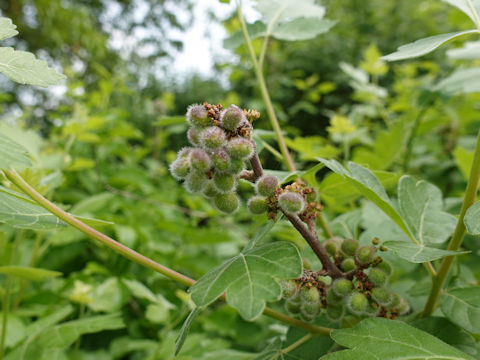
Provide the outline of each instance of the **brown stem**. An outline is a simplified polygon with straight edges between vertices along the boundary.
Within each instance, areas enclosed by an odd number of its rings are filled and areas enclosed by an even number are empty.
[[[255,181],[262,176],[263,176],[263,168],[261,163],[257,152],[255,148],[255,150],[254,155],[251,157],[250,162],[251,165],[254,173],[255,179]]]
[[[344,277],[344,275],[331,260],[323,247],[320,243],[317,237],[314,236],[303,223],[300,218],[296,215],[284,211],[284,214],[289,220],[292,224],[297,230],[304,238],[310,246],[321,262],[324,268],[328,271],[330,276],[334,279]]]

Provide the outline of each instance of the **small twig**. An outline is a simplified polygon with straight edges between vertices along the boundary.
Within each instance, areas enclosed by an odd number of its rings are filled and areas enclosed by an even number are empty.
[[[321,262],[324,268],[328,271],[330,276],[334,279],[344,277],[344,275],[331,260],[323,247],[316,236],[311,233],[298,216],[284,211],[284,214],[304,238],[310,246]]]
[[[313,336],[314,335],[310,333],[299,339],[287,347],[281,350],[281,353],[284,354],[288,353],[288,352],[292,351],[306,342],[310,340]]]
[[[255,181],[262,176],[263,176],[263,168],[261,163],[257,152],[256,149],[255,150],[254,154],[250,160],[250,163],[252,167],[255,177],[254,176],[254,181]]]

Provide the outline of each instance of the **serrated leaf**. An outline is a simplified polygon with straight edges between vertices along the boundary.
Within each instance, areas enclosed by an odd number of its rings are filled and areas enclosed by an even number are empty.
[[[420,244],[435,244],[442,243],[450,237],[454,230],[457,222],[456,218],[452,215],[442,211],[443,204],[441,191],[435,186],[423,180],[416,182],[412,177],[405,175],[400,180],[398,184],[398,205],[401,216],[407,225],[410,231]]]
[[[200,278],[190,289],[192,299],[197,306],[206,306],[226,292],[227,303],[238,310],[242,317],[248,320],[253,320],[262,314],[266,301],[277,301],[281,295],[281,287],[276,280],[289,279],[300,276],[302,271],[302,262],[297,248],[292,243],[280,242],[264,245],[241,253],[212,270]]]
[[[445,43],[461,36],[469,34],[478,33],[478,30],[470,30],[437,35],[421,39],[414,42],[399,47],[396,52],[390,54],[385,56],[381,57],[382,60],[390,61],[394,61],[418,57],[422,56],[429,53],[433,51]]]
[[[454,72],[449,76],[442,80],[436,85],[433,88],[434,91],[439,91],[450,95],[454,95],[472,93],[480,91],[480,68],[471,68],[467,69],[461,69]]]
[[[7,169],[11,167],[20,166],[29,166],[32,164],[30,160],[27,155],[27,151],[24,147],[13,141],[4,135],[0,134],[0,169]]]
[[[13,24],[11,19],[4,17],[0,17],[0,40],[3,40],[17,35],[18,33],[16,25]]]
[[[358,164],[351,162],[348,165],[348,169],[344,168],[341,164],[334,160],[328,160],[317,158],[317,160],[325,164],[325,166],[344,178],[358,190],[363,195],[375,204],[399,226],[412,240],[416,241],[414,237],[411,233],[400,215],[392,205],[385,190],[376,176],[369,170]]]
[[[478,201],[469,208],[468,209],[465,215],[464,219],[464,223],[469,233],[473,235],[480,235],[480,201]]]
[[[441,309],[444,314],[449,320],[470,332],[475,333],[480,333],[480,286],[474,287],[452,289],[442,295]]]
[[[45,348],[56,349],[64,349],[68,347],[78,339],[81,335],[86,334],[95,333],[106,330],[114,330],[124,328],[125,326],[119,314],[108,314],[110,315],[95,316],[63,323],[49,329],[42,333],[37,340],[38,344]]]
[[[388,241],[383,244],[390,250],[400,257],[411,262],[416,263],[422,263],[439,259],[446,256],[455,256],[465,254],[470,252],[468,251],[458,251],[446,250],[429,247],[423,244],[417,244],[409,242],[399,241]]]
[[[275,26],[269,35],[279,40],[292,41],[307,40],[329,31],[336,23],[336,21],[325,19],[312,18],[298,18],[292,21]]]
[[[442,0],[445,2],[450,4],[451,5],[456,7],[470,17],[470,18],[476,25],[478,18],[476,18],[480,12],[480,1],[478,0]],[[470,7],[469,2],[471,2],[473,9]]]
[[[473,360],[473,357],[449,345],[437,338],[425,332],[408,325],[400,321],[390,320],[382,318],[372,318],[363,320],[353,328],[334,330],[331,334],[332,339],[340,345],[349,348],[349,350],[338,351],[327,355],[321,358],[323,360],[349,360],[353,359],[360,360],[383,359],[381,360],[428,359]]]
[[[48,66],[46,62],[38,59],[31,53],[23,51],[17,51],[10,47],[2,47],[0,50],[0,72],[7,76],[12,80],[21,84],[27,84],[45,87],[52,85],[57,84],[66,77]]]
[[[200,311],[200,308],[196,307],[189,313],[189,314],[183,324],[180,331],[178,336],[175,342],[175,351],[174,355],[177,356],[184,344],[189,332],[191,326],[192,326],[193,322],[198,315]]]
[[[53,271],[39,268],[20,266],[0,266],[0,274],[13,276],[22,278],[27,280],[36,281],[41,281],[47,278],[61,276],[62,274],[61,272]]]

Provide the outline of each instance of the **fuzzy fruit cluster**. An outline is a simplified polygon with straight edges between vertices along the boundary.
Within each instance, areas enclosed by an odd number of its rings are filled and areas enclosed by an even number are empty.
[[[254,144],[251,138],[252,127],[243,110],[233,104],[224,110],[221,105],[212,105],[205,103],[201,105],[196,104],[189,107],[186,116],[190,126],[187,132],[187,137],[191,145],[178,151],[177,157],[170,166],[170,171],[176,179],[184,181],[185,188],[192,193],[199,193],[211,200],[217,209],[225,213],[233,213],[238,209],[240,202],[236,192],[239,175],[245,168],[245,163],[254,153]]]
[[[333,279],[328,276],[324,276],[322,271],[305,270],[301,278],[286,281],[282,284],[286,310],[293,314],[299,315],[302,320],[312,321],[323,311],[331,321],[340,321],[346,316],[375,317],[375,316],[391,318],[406,314],[409,310],[409,306],[405,299],[398,294],[388,288],[388,282],[392,272],[392,266],[380,256],[376,256],[378,239],[374,239],[373,245],[361,245],[354,239],[342,239],[334,237],[323,244],[333,261],[347,274],[344,278]]]

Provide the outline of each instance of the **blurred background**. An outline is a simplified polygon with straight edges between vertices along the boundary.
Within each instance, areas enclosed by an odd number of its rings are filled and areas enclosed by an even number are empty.
[[[101,230],[142,253],[195,279],[226,259],[237,254],[266,219],[249,215],[244,207],[234,216],[222,216],[202,197],[187,193],[168,173],[168,165],[181,147],[187,145],[185,115],[187,105],[205,101],[260,110],[262,117],[254,123],[262,160],[267,169],[284,171],[274,137],[246,47],[241,40],[234,2],[206,0],[0,0],[1,15],[12,19],[20,33],[3,44],[32,52],[68,77],[64,84],[43,89],[20,85],[0,77],[0,131],[27,147],[37,164],[21,174],[40,191],[72,213],[115,222]],[[373,169],[390,192],[403,171],[437,184],[447,198],[447,210],[456,213],[466,181],[479,120],[473,109],[478,108],[478,95],[453,98],[431,91],[432,85],[458,67],[478,63],[477,59],[459,59],[447,55],[445,49],[463,46],[460,41],[422,58],[391,64],[379,59],[404,44],[426,36],[471,28],[468,16],[440,1],[350,0],[321,0],[327,18],[337,22],[330,31],[306,41],[269,40],[263,69],[274,106],[298,168],[304,170],[317,164],[316,157],[353,160]],[[59,359],[171,359],[178,330],[192,306],[185,288],[92,243],[73,229],[37,233],[0,226],[0,262],[33,265],[63,272],[63,276],[43,283],[16,284],[13,306],[17,330],[8,333],[7,350],[12,351],[27,338],[29,323],[61,306],[70,306],[67,319],[121,312],[126,325],[119,329],[84,336],[72,347],[56,349]],[[287,328],[265,317],[254,323],[244,322],[233,309],[217,303],[200,315],[178,359],[248,359],[239,355],[262,350],[272,336],[285,334]],[[366,207],[371,218],[361,218],[360,227],[374,227],[375,208],[358,202],[358,196],[323,169],[309,180],[321,192],[327,218],[333,221],[341,212],[354,213],[358,206]],[[311,253],[289,225],[280,223],[271,233],[271,238],[296,242],[305,256],[317,266]],[[244,11],[248,24],[263,19],[253,0],[244,2]],[[415,284],[418,279],[402,276],[404,290]],[[28,350],[32,360],[43,349],[39,343]],[[412,270],[412,264],[399,264],[399,276]],[[240,192],[245,195],[252,193],[250,185],[241,183]],[[262,39],[254,39],[254,49],[260,54]],[[415,296],[425,296],[418,293],[405,295],[415,304]],[[19,244],[13,241],[20,232],[23,239]]]

